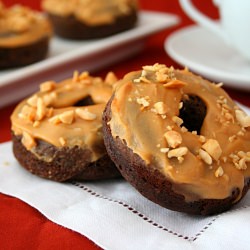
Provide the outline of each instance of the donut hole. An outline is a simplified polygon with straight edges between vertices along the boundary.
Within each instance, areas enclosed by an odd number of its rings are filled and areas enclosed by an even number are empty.
[[[90,97],[92,96],[89,96],[85,97],[86,98],[80,100],[73,105],[73,106],[77,107],[84,106],[94,105],[95,104],[92,98]]]
[[[206,116],[207,108],[203,100],[199,97],[195,95],[185,95],[182,99],[183,105],[180,111],[179,117],[183,120],[183,124],[182,125],[187,128],[189,132],[196,131],[198,135],[199,134],[205,117]]]

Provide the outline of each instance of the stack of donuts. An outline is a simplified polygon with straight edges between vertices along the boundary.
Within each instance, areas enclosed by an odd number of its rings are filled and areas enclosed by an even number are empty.
[[[159,64],[144,66],[141,70],[129,73],[119,80],[110,72],[105,79],[91,76],[86,72],[80,74],[75,72],[73,77],[59,83],[49,81],[41,84],[39,91],[19,104],[11,116],[14,154],[22,166],[36,175],[56,181],[79,180],[98,180],[122,176],[143,195],[150,200],[168,209],[193,214],[209,215],[225,211],[241,200],[250,188],[250,117],[225,93],[220,84],[212,83],[192,73],[186,69],[179,70]]]

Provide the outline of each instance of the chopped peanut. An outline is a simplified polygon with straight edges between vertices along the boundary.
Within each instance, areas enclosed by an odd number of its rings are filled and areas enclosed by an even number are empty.
[[[199,155],[200,157],[206,164],[211,165],[212,163],[212,159],[210,155],[205,151],[201,149],[199,151]]]
[[[53,81],[47,81],[41,84],[40,85],[40,91],[43,92],[48,92],[54,89],[56,85],[57,84]]]
[[[162,102],[158,102],[154,104],[154,107],[157,113],[158,114],[163,115],[161,114],[166,114],[167,112],[167,108],[166,104],[165,104]]]
[[[105,83],[112,85],[118,81],[118,79],[114,73],[113,72],[109,72],[106,76],[105,81]]]
[[[40,121],[35,121],[33,124],[34,129],[35,128],[39,127],[40,123]]]
[[[62,123],[67,124],[72,124],[72,123],[74,119],[74,111],[72,110],[68,110],[70,111],[66,111],[59,115],[59,118]]]
[[[180,148],[173,149],[168,152],[168,158],[177,157],[175,158],[181,157],[187,154],[188,150],[187,147],[178,147]]]
[[[186,84],[186,83],[179,80],[173,80],[171,81],[170,81],[163,85],[165,88],[181,88],[187,85]]]
[[[242,111],[240,110],[235,110],[236,118],[240,125],[244,128],[250,127],[250,116],[249,116]]]
[[[215,175],[217,178],[223,176],[224,172],[223,168],[221,166],[219,167],[218,168],[215,172]]]
[[[176,125],[180,127],[181,125],[182,123],[183,125],[183,120],[181,118],[177,116],[173,116],[172,118],[173,122],[175,122]]]
[[[37,103],[38,97],[37,95],[35,95],[31,96],[28,100],[27,98],[27,102],[30,106],[34,107],[37,107]]]
[[[59,124],[60,122],[61,124],[61,120],[59,119],[59,115],[58,115],[51,117],[49,120],[49,122],[55,125]]]
[[[87,108],[81,109],[83,108],[78,108],[76,109],[76,113],[81,119],[86,120],[90,120],[88,121],[95,120],[97,117],[97,115],[93,113],[91,113]]]
[[[217,140],[213,139],[208,139],[202,146],[202,147],[211,157],[217,161],[220,157],[222,153],[221,147],[220,146]]]
[[[62,136],[61,138],[60,136],[59,141],[62,146],[65,146],[66,145],[66,141]]]
[[[148,107],[150,105],[148,101],[147,102],[146,98],[142,97],[143,98],[138,98],[136,99],[137,103],[143,106],[144,107]]]
[[[35,140],[28,132],[24,131],[23,134],[22,140],[21,141],[23,145],[24,145],[27,150],[29,150],[33,147],[37,145],[36,144]]]
[[[57,97],[57,93],[55,92],[51,92],[49,93],[44,95],[43,98],[43,99],[45,106],[49,106],[54,103]]]
[[[44,102],[42,98],[39,97],[37,101],[37,105],[36,118],[38,121],[42,120],[46,114],[46,107]]]
[[[169,148],[160,148],[160,152],[164,153],[168,153],[169,152]]]
[[[79,79],[82,80],[80,81],[85,80],[89,78],[89,72],[85,71],[81,73],[79,77]]]
[[[72,79],[73,82],[78,82],[79,80],[79,72],[78,71],[74,71]]]
[[[174,148],[178,147],[182,142],[182,138],[180,134],[178,132],[171,130],[173,131],[167,131],[164,135],[165,138],[169,146],[169,147]]]
[[[18,117],[22,119],[26,119],[27,121],[32,122],[35,120],[36,114],[36,109],[27,105],[24,105],[21,111],[18,115]]]

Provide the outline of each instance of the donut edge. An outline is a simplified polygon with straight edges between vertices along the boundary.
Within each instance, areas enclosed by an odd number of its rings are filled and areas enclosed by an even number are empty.
[[[107,104],[103,114],[103,127],[104,143],[111,160],[114,162],[124,178],[140,193],[145,197],[155,203],[170,210],[198,215],[211,215],[221,213],[228,210],[242,199],[247,192],[250,186],[250,180],[245,180],[245,184],[241,198],[235,202],[239,194],[239,189],[234,189],[229,197],[222,199],[202,199],[191,202],[186,202],[184,195],[176,194],[172,189],[172,185],[161,172],[151,165],[146,165],[139,155],[135,154],[131,149],[126,146],[126,142],[124,142],[119,138],[113,138],[110,128],[108,124],[111,118],[111,106],[114,95],[113,95]]]
[[[35,42],[28,44],[11,48],[4,47],[0,47],[0,57],[5,59],[0,61],[0,69],[5,69],[17,67],[21,67],[35,63],[40,61],[44,59],[48,53],[49,49],[50,42],[50,38],[51,37],[47,36],[42,38]]]
[[[115,19],[114,23],[109,24],[105,24],[93,26],[88,25],[76,19],[73,15],[67,17],[63,17],[48,12],[48,15],[54,28],[54,31],[56,35],[65,39],[81,40],[88,39],[95,39],[102,38],[113,35],[132,28],[136,25],[137,19],[138,19],[136,9],[128,15],[119,16]]]
[[[13,151],[14,155],[22,167],[29,171],[31,173],[38,176],[43,178],[48,179],[59,182],[69,181],[92,181],[104,179],[114,178],[121,177],[120,172],[116,168],[110,158],[106,154],[95,162],[90,162],[91,155],[91,151],[87,149],[82,149],[76,146],[71,148],[65,148],[59,149],[52,145],[47,143],[47,150],[51,151],[54,156],[53,161],[49,162],[49,163],[39,159],[31,152],[25,148],[21,141],[21,136],[15,136],[12,132]]]

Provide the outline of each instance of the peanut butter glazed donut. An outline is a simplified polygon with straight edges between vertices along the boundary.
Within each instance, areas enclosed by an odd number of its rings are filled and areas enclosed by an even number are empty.
[[[15,5],[7,9],[0,0],[0,69],[14,67],[23,66],[42,60],[46,55],[48,51],[49,47],[49,43],[52,33],[52,27],[49,21],[45,16],[38,12],[32,10],[26,7],[19,5]]]
[[[143,195],[152,201],[168,209],[194,214],[208,215],[225,211],[243,198],[249,188],[250,170],[250,117],[239,108],[223,90],[219,84],[214,84],[186,70],[177,70],[158,64],[151,66],[146,66],[140,71],[129,73],[118,84],[115,92],[106,107],[103,116],[104,140],[108,152],[123,176],[130,183]]]
[[[43,82],[40,86],[40,91],[20,103],[15,109],[11,117],[13,146],[14,155],[22,166],[35,175],[57,181],[65,181],[70,179],[79,180],[96,180],[116,177],[120,175],[118,171],[108,156],[103,141],[102,126],[101,117],[106,103],[112,94],[113,84],[117,79],[115,75],[110,72],[104,81],[98,77],[91,77],[86,71],[81,74],[75,72],[73,78],[67,79],[59,83],[52,81]]]
[[[130,29],[135,26],[137,19],[137,0],[70,0],[72,1],[64,0],[42,0],[42,7],[48,14],[53,24],[55,32],[59,37],[70,39],[91,39],[102,38],[108,36]]]

